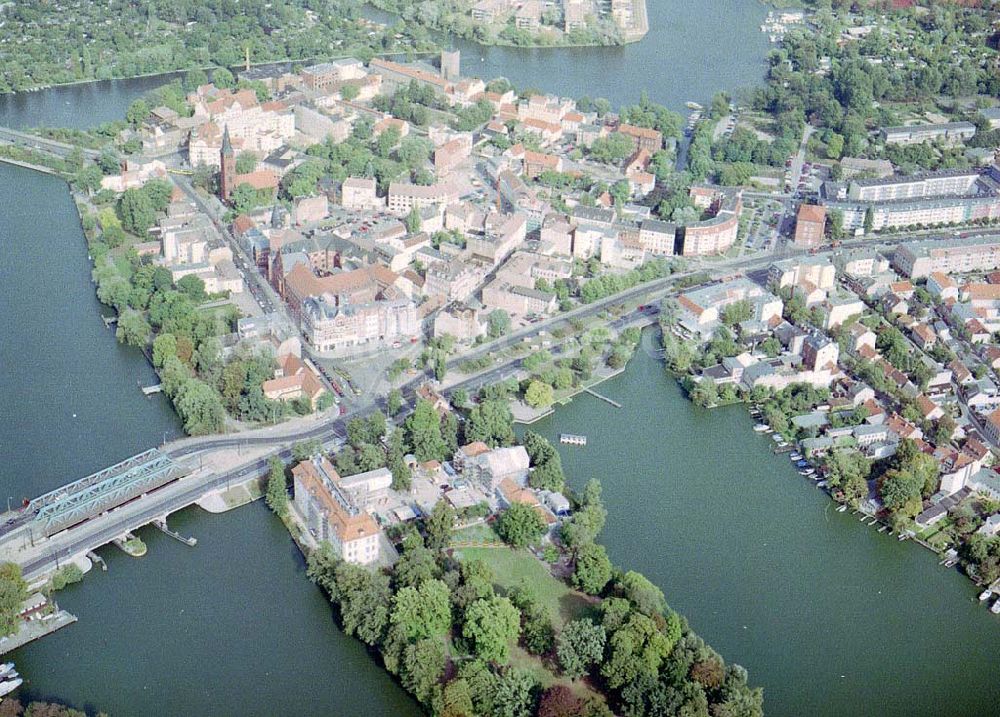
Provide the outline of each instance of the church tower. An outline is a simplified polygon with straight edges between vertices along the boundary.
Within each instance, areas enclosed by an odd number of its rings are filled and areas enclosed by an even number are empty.
[[[235,154],[231,142],[227,125],[224,130],[220,154],[220,164],[221,168],[220,177],[220,184],[221,196],[224,201],[228,201],[234,187],[233,185],[236,175],[236,165]]]

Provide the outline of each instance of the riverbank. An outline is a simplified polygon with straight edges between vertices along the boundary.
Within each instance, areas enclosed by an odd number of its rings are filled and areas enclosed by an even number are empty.
[[[508,17],[510,10],[502,11],[492,19],[468,17],[451,13],[442,18],[443,13],[403,16],[407,8],[396,0],[368,0],[367,6],[385,15],[373,16],[380,25],[387,27],[389,18],[418,24],[429,31],[463,39],[482,47],[511,48],[529,50],[563,48],[621,47],[639,42],[649,33],[650,27],[646,4],[647,0],[630,0],[630,10],[612,18],[609,10],[595,20],[596,28],[581,18],[573,21],[574,29],[567,29],[568,23],[564,15],[561,25],[540,15],[533,19]],[[621,23],[626,17],[629,21],[626,27]],[[434,21],[428,21],[427,17],[434,17]]]

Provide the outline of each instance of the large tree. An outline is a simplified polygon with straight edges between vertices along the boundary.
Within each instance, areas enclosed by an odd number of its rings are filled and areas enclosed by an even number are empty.
[[[144,236],[156,221],[156,213],[148,195],[140,189],[128,189],[123,194],[119,202],[119,212],[124,228],[140,237]]]
[[[500,663],[507,662],[509,644],[517,638],[520,630],[520,614],[508,598],[495,596],[474,601],[466,610],[463,628],[463,635],[472,642],[474,653],[485,660]]]
[[[544,535],[546,529],[546,525],[540,514],[534,507],[521,503],[514,503],[502,513],[496,522],[496,532],[507,543],[515,548],[522,548],[536,541]]]
[[[575,586],[588,594],[595,595],[599,594],[610,580],[612,575],[612,565],[604,546],[594,543],[587,543],[579,547],[576,552],[572,577],[572,581]]]
[[[416,640],[445,634],[451,626],[451,617],[450,594],[448,586],[439,579],[425,580],[419,587],[408,586],[400,589],[394,598],[392,611],[390,615],[390,622],[400,627],[409,639]]]
[[[606,640],[606,635],[604,627],[587,619],[579,619],[568,623],[556,638],[556,653],[562,672],[572,679],[576,679],[587,673],[591,667],[602,661]]]
[[[0,564],[0,636],[11,635],[17,631],[20,621],[19,615],[22,604],[27,597],[27,585],[22,577],[20,567],[14,563],[9,562]]]
[[[446,458],[446,447],[442,437],[439,416],[431,403],[424,400],[419,400],[413,413],[407,418],[406,425],[408,440],[418,461],[442,460]]]

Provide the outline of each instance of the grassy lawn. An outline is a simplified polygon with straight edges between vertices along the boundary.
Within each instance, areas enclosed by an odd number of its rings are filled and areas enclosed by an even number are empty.
[[[565,623],[586,614],[591,607],[587,598],[550,574],[548,567],[527,551],[516,551],[506,547],[494,548],[463,548],[457,551],[462,560],[483,560],[494,572],[496,585],[507,590],[519,586],[526,586],[549,613],[557,629],[561,628]]]
[[[492,542],[501,543],[500,539],[489,524],[482,523],[453,531],[452,536],[452,545],[463,543],[486,542]]]

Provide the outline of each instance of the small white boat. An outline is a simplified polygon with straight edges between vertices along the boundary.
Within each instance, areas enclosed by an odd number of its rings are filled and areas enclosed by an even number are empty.
[[[800,453],[796,452],[792,452],[789,456],[790,460],[792,461],[796,461],[796,462],[803,459],[803,457]]]
[[[775,434],[773,435],[772,436],[772,440],[776,443],[785,443],[784,437],[780,434]]]
[[[688,109],[695,110],[702,110],[703,106],[696,102],[690,101],[685,103],[685,105]]]
[[[14,671],[14,662],[8,662],[0,666],[0,678],[6,677],[6,676]]]
[[[12,680],[7,680],[0,682],[0,697],[11,693],[23,684],[23,680],[19,677]]]
[[[754,431],[761,433],[768,432],[771,430],[769,426],[763,423],[759,423],[754,426]]]
[[[992,590],[987,589],[980,593],[978,598],[980,602],[984,602],[990,599],[993,595]]]
[[[1000,614],[1000,599],[997,599],[990,608],[992,613],[996,614]]]
[[[837,512],[840,513],[846,512],[847,508],[847,504],[843,504],[837,508]]]

